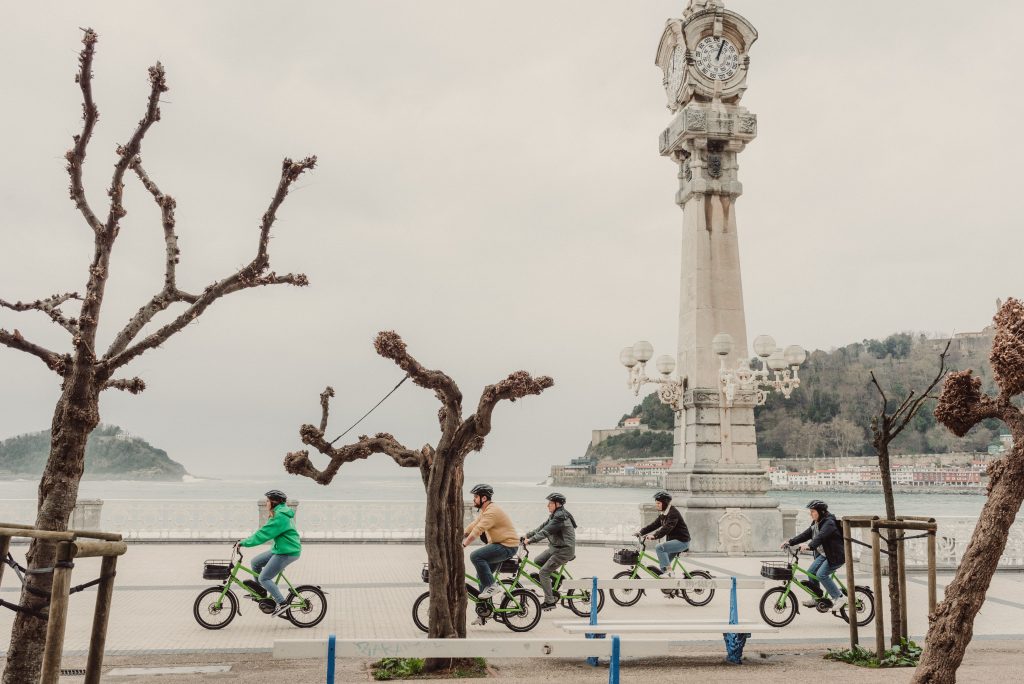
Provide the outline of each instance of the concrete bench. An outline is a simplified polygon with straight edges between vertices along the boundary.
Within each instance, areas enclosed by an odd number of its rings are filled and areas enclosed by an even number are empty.
[[[327,662],[327,684],[335,684],[335,660],[342,657],[377,658],[463,658],[480,657],[503,658],[586,658],[609,657],[609,684],[619,684],[620,656],[650,656],[667,655],[671,642],[664,639],[652,640],[630,639],[621,640],[617,635],[607,640],[561,638],[549,639],[424,639],[385,639],[381,640],[338,639],[333,635],[326,639],[274,640],[273,659],[325,658]]]
[[[777,633],[777,628],[753,622],[740,622],[738,616],[737,589],[764,589],[775,584],[761,579],[741,579],[734,577],[706,579],[665,578],[661,579],[612,579],[602,580],[595,577],[582,580],[567,580],[561,585],[567,589],[590,590],[592,603],[589,622],[569,621],[557,621],[556,624],[569,633],[580,633],[599,638],[609,634],[625,634],[653,633],[667,635],[722,633],[727,651],[726,660],[735,664],[742,664],[743,646],[752,633]],[[730,595],[729,615],[727,621],[685,620],[613,620],[599,623],[595,602],[598,589],[626,588],[659,590],[664,589],[729,589]]]

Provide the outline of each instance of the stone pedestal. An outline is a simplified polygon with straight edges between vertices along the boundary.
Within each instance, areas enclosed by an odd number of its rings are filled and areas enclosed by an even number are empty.
[[[73,530],[88,531],[100,531],[100,525],[101,513],[103,501],[99,499],[89,499],[85,500],[78,500],[73,510],[68,524],[68,528]]]
[[[672,469],[666,474],[665,486],[675,497],[673,502],[682,513],[691,532],[691,551],[735,555],[766,552],[777,549],[783,537],[783,523],[778,501],[767,496],[769,481],[757,458],[752,396],[738,396],[731,407],[724,406],[721,393],[716,389],[689,390],[683,397],[682,410],[677,415],[675,457]]]

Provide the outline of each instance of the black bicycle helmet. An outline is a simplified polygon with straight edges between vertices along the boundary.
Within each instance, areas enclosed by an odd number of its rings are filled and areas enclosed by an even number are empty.
[[[265,493],[265,497],[273,501],[277,501],[284,504],[287,500],[287,496],[283,491],[276,489],[271,489]]]
[[[653,499],[656,501],[660,501],[666,503],[666,504],[672,500],[672,497],[670,493],[664,490],[660,490],[654,494]]]
[[[815,499],[809,502],[804,508],[810,509],[814,509],[820,512],[826,512],[828,508],[827,503],[821,500]]]
[[[559,504],[564,505],[567,499],[563,494],[556,492],[551,492],[546,498],[546,500],[555,502]]]
[[[489,485],[480,483],[474,486],[471,490],[471,494],[485,496],[489,499],[493,499],[494,488]]]

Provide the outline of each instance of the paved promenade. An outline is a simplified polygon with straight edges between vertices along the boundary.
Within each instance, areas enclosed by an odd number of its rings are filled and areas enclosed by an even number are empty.
[[[261,613],[253,602],[242,601],[242,614],[223,630],[211,631],[199,627],[192,615],[193,601],[200,590],[216,583],[202,580],[203,559],[228,558],[230,546],[221,544],[132,544],[119,562],[110,627],[107,642],[108,664],[173,660],[179,662],[265,662],[268,673],[290,665],[266,661],[275,639],[324,637],[333,632],[340,638],[421,637],[409,615],[414,598],[427,589],[418,576],[426,554],[421,545],[306,544],[301,560],[288,569],[294,582],[319,584],[328,594],[328,615],[318,627],[304,630]],[[757,660],[757,649],[764,648],[779,655],[808,652],[817,658],[829,647],[841,647],[848,638],[848,624],[831,615],[803,609],[791,625],[772,635],[755,635],[748,644],[748,655]],[[974,629],[978,645],[1024,639],[1024,573],[997,573]],[[647,594],[635,607],[622,608],[608,600],[600,617],[728,619],[728,592],[722,591],[706,607],[696,608],[680,600]],[[69,663],[86,652],[95,592],[88,590],[73,596],[64,651]],[[562,607],[546,614],[533,632],[519,636],[493,620],[484,626],[469,626],[469,636],[515,638],[565,635],[551,624],[554,619],[575,617]],[[707,569],[716,576],[759,577],[760,558],[687,558],[689,567]],[[573,565],[578,576],[592,573],[609,578],[624,568],[611,562],[611,547],[580,547]],[[926,576],[913,574],[908,578],[910,631],[914,639],[922,640],[927,627]],[[716,664],[725,653],[720,639],[708,638],[679,650]],[[738,600],[740,619],[759,620],[758,604],[762,590],[740,590]],[[98,558],[76,561],[72,584],[83,583],[99,575]],[[8,569],[0,593],[6,600],[17,601],[15,576]],[[13,613],[0,612],[0,630],[5,648]],[[862,629],[862,644],[873,645],[873,625]],[[939,574],[939,599],[951,575]],[[310,668],[310,679],[300,678],[294,681],[315,681],[313,663],[293,666]],[[26,547],[15,546],[12,552],[21,560]],[[509,671],[533,665],[509,663]],[[870,584],[870,576],[865,573],[857,584]],[[591,672],[587,681],[601,681]]]

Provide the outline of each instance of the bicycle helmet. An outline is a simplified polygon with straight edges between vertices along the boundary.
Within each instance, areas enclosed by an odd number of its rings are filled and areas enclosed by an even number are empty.
[[[660,490],[654,494],[653,499],[667,504],[673,499],[670,493],[664,490]]]
[[[554,502],[563,505],[565,504],[567,499],[563,494],[557,492],[553,492],[547,496],[546,500]]]
[[[265,497],[270,500],[279,502],[280,503],[285,503],[287,500],[287,496],[283,491],[276,489],[271,489],[265,493]]]
[[[471,494],[478,495],[482,497],[486,496],[489,499],[493,499],[494,489],[490,485],[481,483],[474,486],[471,490]]]
[[[827,503],[821,500],[815,499],[809,502],[804,508],[810,509],[814,509],[820,512],[827,512],[828,507]]]

